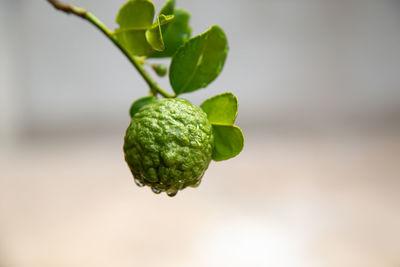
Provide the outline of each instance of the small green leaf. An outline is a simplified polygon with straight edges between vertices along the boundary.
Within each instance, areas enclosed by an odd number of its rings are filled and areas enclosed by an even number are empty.
[[[222,29],[218,26],[214,25],[204,33],[193,38],[180,47],[172,59],[170,67],[170,82],[172,87],[177,95],[184,93],[191,92],[205,87],[215,79],[222,70],[228,51],[228,46],[226,37]]]
[[[155,10],[154,5],[151,1],[147,0],[130,0],[121,7],[117,16],[116,21],[119,25],[121,29],[127,28],[132,29],[147,29],[152,26]]]
[[[204,112],[208,115],[208,119],[211,124],[226,125],[233,125],[237,116],[238,110],[238,101],[235,95],[230,92],[225,92],[227,93],[220,94],[208,99],[202,103],[200,107],[202,108]]]
[[[147,42],[145,34],[146,30],[134,29],[123,29],[121,30],[117,30],[114,32],[114,36],[116,37],[118,41],[124,48],[128,50],[131,55],[136,56],[146,56],[152,53],[154,51],[153,50],[149,43]]]
[[[163,51],[165,47],[164,48],[164,43],[162,35],[162,31],[161,28],[168,23],[173,20],[174,16],[172,14],[171,16],[159,15],[157,18],[157,23],[153,24],[151,28],[147,30],[145,34],[146,38],[146,39],[153,49],[157,51]]]
[[[174,18],[172,22],[167,25],[162,30],[163,34],[163,38],[165,46],[165,50],[161,52],[156,52],[149,57],[155,58],[170,57],[174,55],[178,48],[188,40],[189,40],[191,32],[191,28],[189,26],[190,14],[184,9],[179,8],[174,10]]]
[[[151,96],[147,96],[138,99],[132,104],[129,112],[131,119],[134,115],[134,114],[138,112],[140,108],[148,104],[152,103],[155,99],[155,97]]]
[[[146,31],[145,35],[146,39],[153,49],[157,51],[163,51],[165,47],[164,48],[164,44],[161,31],[161,27],[159,23],[159,16],[157,19],[157,23],[148,30]]]
[[[175,0],[168,0],[163,4],[165,5],[161,8],[160,13],[160,14],[167,15],[172,15],[174,14]]]
[[[212,158],[215,161],[220,161],[229,159],[234,157],[239,154],[242,150],[244,146],[244,137],[242,132],[240,128],[234,125],[230,126],[222,125],[212,125],[213,129],[214,139],[214,148]]]

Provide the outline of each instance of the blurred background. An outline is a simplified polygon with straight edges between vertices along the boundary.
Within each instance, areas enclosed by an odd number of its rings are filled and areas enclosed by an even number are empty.
[[[204,31],[212,24],[220,25],[228,36],[230,51],[223,72],[207,89],[183,96],[196,104],[216,94],[231,90],[238,96],[240,105],[237,123],[244,131],[246,142],[243,152],[232,160],[211,164],[199,188],[185,190],[174,198],[152,194],[149,188],[137,188],[123,158],[122,148],[124,132],[129,122],[128,110],[133,100],[148,93],[147,85],[120,52],[90,24],[78,18],[56,11],[44,0],[0,0],[0,267],[133,266],[211,266],[400,267],[400,2],[395,0],[241,0],[177,0],[177,5],[190,11],[194,36]],[[68,2],[91,10],[112,29],[116,28],[115,15],[124,1],[72,0]],[[168,79],[163,77],[159,84],[170,90]],[[158,9],[163,1],[155,1]]]

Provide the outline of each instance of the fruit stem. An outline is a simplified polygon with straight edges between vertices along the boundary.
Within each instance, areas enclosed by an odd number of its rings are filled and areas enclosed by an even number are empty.
[[[174,96],[168,93],[161,88],[150,76],[144,69],[140,63],[141,62],[128,52],[118,41],[110,30],[93,14],[82,8],[63,3],[57,0],[47,0],[53,7],[68,14],[73,14],[85,19],[106,35],[119,49],[128,59],[140,74],[149,86],[151,91],[156,95],[158,93],[167,98],[173,98]]]

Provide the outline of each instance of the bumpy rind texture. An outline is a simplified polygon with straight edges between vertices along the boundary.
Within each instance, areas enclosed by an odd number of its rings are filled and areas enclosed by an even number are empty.
[[[124,146],[125,159],[135,179],[136,184],[140,186],[149,185],[155,193],[165,192],[170,196],[176,195],[178,191],[190,186],[197,187],[211,160],[214,142],[213,138],[212,127],[205,113],[198,107],[183,99],[176,98],[174,99],[159,99],[143,107],[134,115],[126,132]]]

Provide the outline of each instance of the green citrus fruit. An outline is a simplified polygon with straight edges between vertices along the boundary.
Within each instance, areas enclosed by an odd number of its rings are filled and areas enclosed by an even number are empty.
[[[125,136],[124,148],[125,158],[135,179],[136,184],[140,186],[150,186],[155,193],[165,192],[170,196],[176,195],[178,191],[190,186],[195,187],[199,185],[202,177],[211,160],[214,143],[212,128],[205,112],[200,108],[183,99],[175,98],[157,99],[141,108],[133,115]]]

